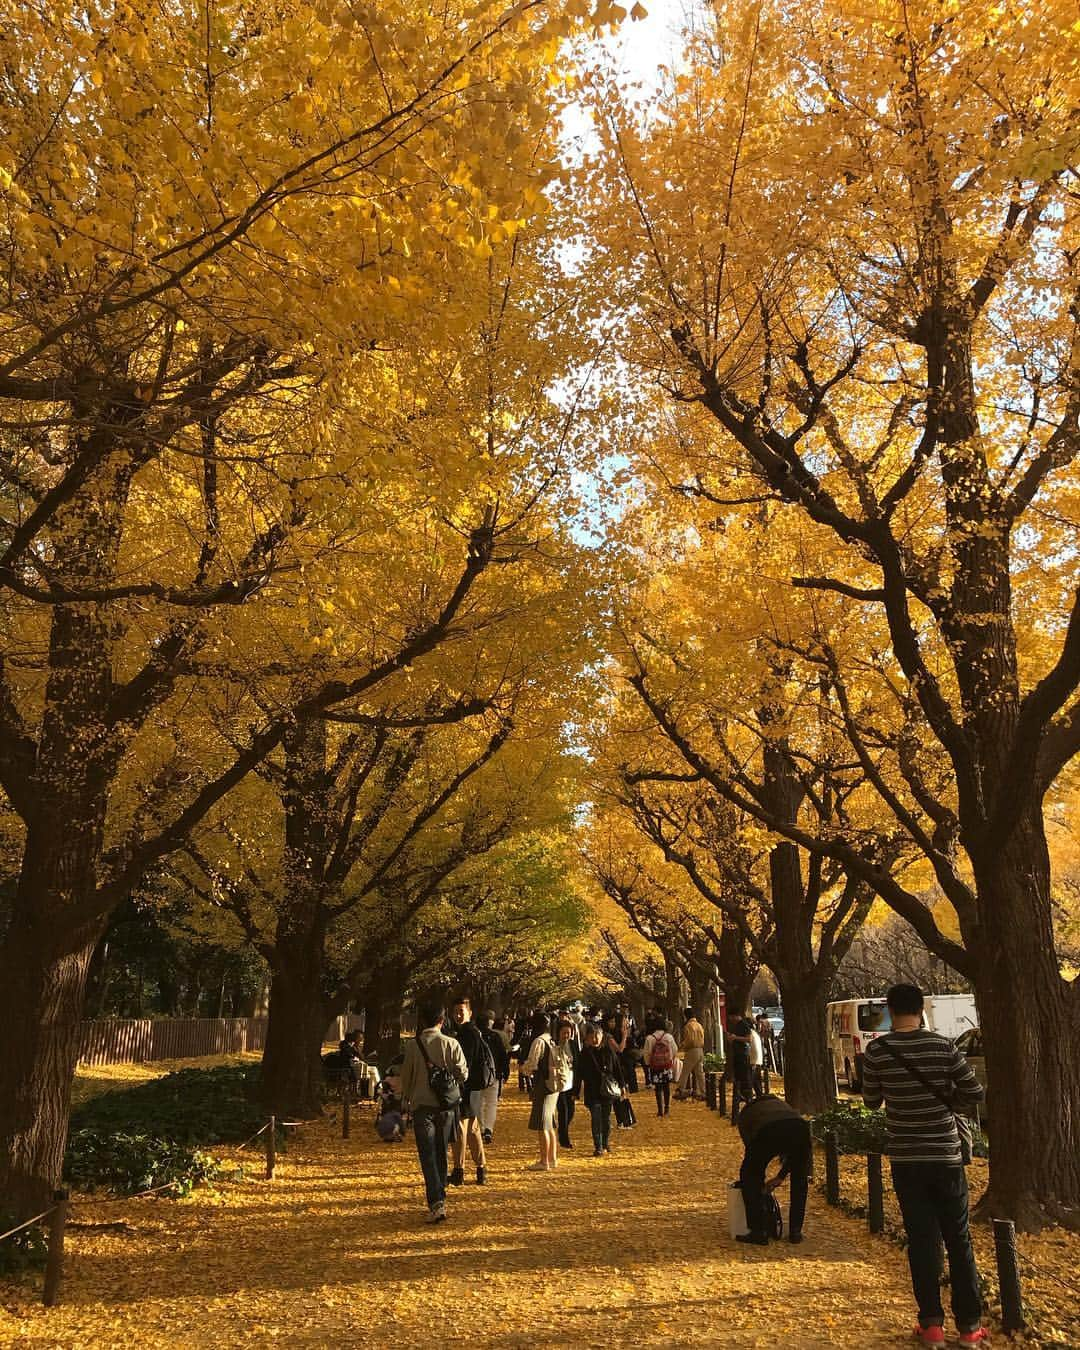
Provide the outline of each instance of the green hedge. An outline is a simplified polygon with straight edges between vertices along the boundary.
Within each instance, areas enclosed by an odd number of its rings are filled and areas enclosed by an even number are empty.
[[[128,1089],[101,1094],[72,1111],[71,1131],[92,1130],[155,1136],[194,1145],[242,1141],[256,1131],[266,1118],[257,1101],[260,1066],[255,1063],[203,1069],[185,1069]]]
[[[244,1065],[182,1070],[129,1089],[102,1094],[73,1110],[64,1173],[69,1182],[84,1190],[103,1188],[122,1194],[134,1194],[173,1182],[177,1185],[161,1193],[169,1197],[188,1193],[195,1185],[221,1178],[225,1169],[202,1148],[208,1145],[244,1141],[257,1131],[265,1119],[257,1099],[260,1065]]]
[[[222,1177],[224,1170],[215,1158],[187,1144],[149,1135],[85,1129],[70,1135],[65,1160],[65,1177],[81,1190],[107,1189],[119,1194],[135,1194],[174,1183],[162,1194],[171,1197],[186,1195],[198,1184],[214,1181]]]
[[[832,1131],[837,1139],[838,1148],[841,1153],[886,1153],[887,1136],[885,1112],[878,1110],[871,1110],[860,1103],[837,1102],[831,1108],[811,1118],[812,1133],[816,1139],[823,1140],[826,1131]],[[976,1157],[988,1157],[987,1136],[973,1126],[973,1152]]]

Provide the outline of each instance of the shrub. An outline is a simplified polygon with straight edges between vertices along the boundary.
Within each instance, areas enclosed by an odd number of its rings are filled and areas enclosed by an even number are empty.
[[[822,1140],[828,1131],[834,1132],[840,1153],[852,1153],[885,1152],[886,1130],[884,1113],[870,1110],[860,1103],[836,1102],[827,1110],[811,1118],[812,1133],[816,1139]]]
[[[81,1190],[109,1189],[120,1194],[133,1194],[175,1183],[165,1194],[175,1196],[188,1194],[196,1184],[216,1180],[222,1175],[223,1169],[216,1159],[190,1145],[151,1135],[81,1129],[70,1135],[65,1162],[65,1178]]]
[[[246,1064],[179,1071],[125,1090],[104,1093],[73,1110],[64,1176],[81,1189],[107,1188],[122,1194],[134,1194],[173,1182],[178,1184],[161,1194],[172,1197],[188,1193],[194,1185],[221,1177],[223,1167],[201,1148],[207,1145],[246,1140],[258,1130],[265,1119],[257,1100],[260,1065]]]
[[[837,1102],[827,1110],[811,1118],[812,1133],[816,1139],[822,1140],[826,1132],[831,1130],[836,1136],[839,1152],[844,1153],[885,1153],[887,1140],[885,1112],[869,1109],[857,1102]],[[987,1136],[973,1126],[973,1152],[976,1157],[988,1157]]]
[[[42,1223],[37,1223],[0,1242],[0,1277],[14,1275],[29,1269],[43,1266],[47,1256],[47,1239]],[[11,1210],[0,1209],[0,1232],[6,1233],[18,1221]]]
[[[72,1114],[71,1131],[92,1130],[103,1133],[118,1132],[196,1145],[241,1141],[255,1132],[265,1120],[257,1100],[260,1066],[254,1063],[203,1069],[185,1069],[125,1090],[102,1094],[78,1107]]]
[[[703,1062],[703,1068],[705,1072],[714,1072],[723,1073],[725,1066],[725,1060],[724,1056],[710,1052],[705,1054]]]

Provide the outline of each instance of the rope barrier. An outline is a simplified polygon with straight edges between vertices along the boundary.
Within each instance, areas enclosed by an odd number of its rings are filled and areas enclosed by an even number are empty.
[[[22,1223],[0,1235],[0,1242],[29,1227],[52,1214],[57,1207],[54,1205],[40,1214]]]

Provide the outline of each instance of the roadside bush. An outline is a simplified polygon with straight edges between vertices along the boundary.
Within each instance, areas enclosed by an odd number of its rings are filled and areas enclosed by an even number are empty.
[[[885,1153],[887,1137],[884,1111],[871,1110],[857,1102],[837,1102],[827,1110],[811,1118],[812,1135],[820,1141],[830,1129],[836,1136],[840,1153]],[[989,1155],[986,1135],[973,1126],[973,1156],[985,1158]]]
[[[265,1119],[257,1101],[260,1066],[254,1063],[203,1069],[185,1069],[128,1089],[102,1094],[72,1111],[71,1131],[91,1130],[104,1133],[116,1132],[196,1145],[243,1141],[258,1129]]]
[[[720,1073],[724,1072],[725,1062],[724,1056],[709,1052],[704,1055],[703,1066],[703,1072],[716,1072]]]
[[[204,1146],[246,1140],[260,1128],[264,1118],[257,1100],[260,1065],[248,1064],[182,1070],[125,1090],[104,1093],[73,1110],[64,1171],[67,1179],[82,1190],[105,1189],[130,1195],[174,1182],[178,1183],[162,1195],[170,1197],[187,1194],[195,1185],[220,1178],[225,1173],[219,1162],[203,1150]]]
[[[187,1144],[149,1135],[82,1129],[70,1135],[65,1161],[65,1178],[81,1190],[107,1189],[120,1194],[133,1194],[175,1183],[165,1194],[175,1197],[188,1194],[198,1184],[220,1179],[224,1170],[215,1158]]]

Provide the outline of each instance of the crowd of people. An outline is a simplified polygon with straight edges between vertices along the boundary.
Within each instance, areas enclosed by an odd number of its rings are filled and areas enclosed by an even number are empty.
[[[704,1028],[692,1009],[687,1009],[679,1041],[661,1009],[651,1010],[640,1030],[627,1008],[585,1010],[578,1007],[497,1016],[485,1010],[474,1014],[469,997],[461,995],[447,1007],[432,998],[418,1005],[418,1031],[384,1080],[376,1128],[389,1143],[403,1137],[405,1112],[411,1115],[431,1223],[446,1219],[447,1188],[465,1184],[466,1156],[475,1170],[476,1184],[487,1184],[487,1148],[494,1140],[499,1102],[516,1060],[519,1090],[530,1097],[529,1129],[537,1136],[537,1157],[531,1170],[549,1172],[559,1165],[559,1149],[574,1149],[572,1127],[580,1102],[589,1116],[593,1157],[610,1155],[612,1129],[632,1130],[638,1122],[633,1099],[641,1089],[639,1069],[654,1092],[658,1118],[669,1116],[673,1086],[677,1098],[704,1099]]]
[[[547,1173],[558,1167],[560,1150],[575,1148],[572,1131],[579,1100],[589,1115],[594,1158],[610,1155],[612,1129],[632,1130],[638,1121],[632,1099],[645,1087],[653,1090],[659,1120],[669,1117],[673,1084],[676,1098],[704,1097],[704,1027],[689,1008],[678,1040],[662,1010],[652,1009],[640,1030],[626,1008],[586,1011],[576,1007],[500,1018],[484,1011],[474,1016],[469,998],[461,996],[447,1010],[438,998],[419,1004],[417,1036],[407,1042],[399,1076],[390,1075],[382,1087],[396,1111],[410,1107],[431,1224],[446,1220],[447,1187],[464,1184],[466,1153],[475,1167],[477,1185],[487,1183],[486,1149],[494,1139],[499,1102],[517,1059],[519,1089],[530,1096],[529,1129],[537,1135],[538,1155],[530,1170]],[[979,1282],[969,1231],[963,1112],[977,1104],[983,1092],[954,1042],[922,1028],[923,995],[911,985],[897,985],[888,994],[893,1031],[869,1043],[864,1062],[864,1097],[868,1107],[885,1107],[893,1182],[908,1239],[907,1253],[919,1315],[916,1336],[925,1345],[944,1345],[938,1249],[944,1245],[949,1267],[952,1309],[961,1346],[985,1342]],[[734,1017],[728,1026],[727,1043],[733,1087],[746,1102],[737,1120],[745,1150],[738,1184],[747,1221],[738,1241],[765,1247],[783,1228],[772,1194],[786,1179],[791,1184],[787,1240],[802,1243],[812,1156],[810,1122],[767,1089],[768,1035],[748,1017]],[[780,1166],[771,1180],[765,1176],[774,1161]]]

